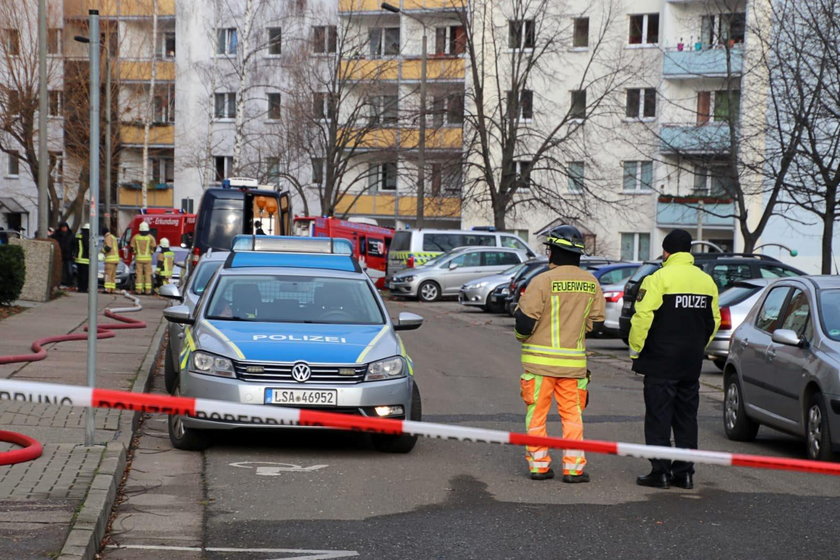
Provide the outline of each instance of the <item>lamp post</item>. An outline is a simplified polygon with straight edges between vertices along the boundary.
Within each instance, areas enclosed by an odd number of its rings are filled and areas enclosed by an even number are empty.
[[[425,23],[415,16],[404,12],[399,8],[383,1],[381,8],[392,13],[403,14],[421,24],[423,31],[422,37],[421,58],[420,99],[420,114],[418,148],[417,208],[415,229],[423,228],[425,197],[425,158],[426,136],[426,105],[427,59],[427,29]]]
[[[49,172],[48,137],[47,121],[48,113],[47,33],[47,15],[46,0],[39,0],[38,9],[38,69],[39,89],[38,144],[38,238],[48,238],[49,216],[48,210],[49,202],[48,184]]]
[[[758,246],[753,249],[754,252],[764,247],[773,246],[781,248],[785,250],[789,253],[791,257],[795,257],[798,255],[798,251],[796,249],[792,249],[784,245],[779,243],[772,242],[770,243],[765,243]]]

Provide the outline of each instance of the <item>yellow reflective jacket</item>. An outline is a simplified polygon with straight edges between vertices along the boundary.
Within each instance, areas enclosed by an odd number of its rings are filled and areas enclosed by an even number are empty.
[[[104,262],[109,263],[118,263],[120,259],[118,249],[117,239],[110,233],[106,233],[104,236],[102,251],[104,255]]]
[[[152,262],[152,254],[156,247],[155,239],[151,235],[138,233],[133,236],[130,243],[131,248],[134,253],[137,262]]]
[[[585,344],[585,334],[593,329],[593,323],[604,321],[605,301],[600,285],[592,274],[575,266],[550,266],[549,270],[533,278],[519,302],[519,310],[527,316],[537,321],[530,336],[516,335],[522,343],[521,361],[525,372],[540,375],[573,378],[585,378],[587,368]]]

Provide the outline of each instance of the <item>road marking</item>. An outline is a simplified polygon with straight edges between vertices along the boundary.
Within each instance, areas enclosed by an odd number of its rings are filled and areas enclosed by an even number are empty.
[[[314,465],[306,467],[299,465],[286,463],[268,462],[235,462],[228,465],[238,468],[255,468],[256,475],[261,476],[279,476],[283,473],[294,472],[313,472],[330,466],[325,464]]]
[[[106,548],[115,549],[153,550],[164,551],[213,552],[240,553],[247,554],[260,553],[273,554],[277,553],[286,554],[292,554],[296,556],[284,556],[280,558],[273,558],[264,560],[330,560],[340,558],[358,557],[359,553],[355,551],[339,550],[319,550],[272,548],[246,548],[224,547],[197,547],[154,545],[107,545]]]

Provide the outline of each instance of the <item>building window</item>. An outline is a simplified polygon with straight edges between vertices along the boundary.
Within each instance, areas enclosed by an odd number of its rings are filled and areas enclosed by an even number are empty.
[[[7,56],[16,56],[20,55],[20,41],[19,30],[12,28],[3,29],[3,47]]]
[[[524,120],[529,120],[533,119],[533,91],[531,90],[524,89],[519,91],[519,103],[515,104],[515,99],[514,92],[510,91],[507,92],[508,112],[512,118]]]
[[[279,158],[275,157],[267,157],[266,160],[266,175],[268,181],[278,181],[280,174],[280,162]]]
[[[152,173],[152,180],[153,184],[174,183],[174,158],[151,158],[150,162]]]
[[[621,233],[621,260],[626,261],[644,261],[650,259],[650,233]]]
[[[161,43],[160,56],[167,59],[174,58],[176,54],[176,36],[175,32],[162,32]]]
[[[465,53],[466,49],[466,34],[464,26],[448,26],[446,27],[437,27],[435,31],[435,49],[434,54],[439,55],[459,55]]]
[[[215,109],[214,114],[217,119],[231,119],[235,118],[236,106],[236,93],[234,92],[215,93]]]
[[[318,92],[313,94],[313,111],[316,119],[330,121],[334,120],[335,116],[335,104],[331,102],[331,95],[327,93],[322,93]]]
[[[531,174],[533,162],[529,160],[518,160],[513,162],[514,167],[516,187],[519,192],[526,192],[530,191],[532,184]]]
[[[447,125],[461,125],[464,121],[464,98],[463,94],[452,94],[445,96],[439,96],[433,97],[432,104],[432,108],[433,126],[437,128]]]
[[[50,175],[56,183],[61,183],[63,180],[63,152],[49,152],[49,169]]]
[[[337,50],[337,30],[336,26],[313,26],[313,52],[317,54],[335,53]]]
[[[8,153],[7,177],[19,177],[19,151],[12,151]]]
[[[281,28],[277,27],[270,27],[268,30],[268,39],[267,44],[268,54],[274,56],[281,54],[282,36]]]
[[[396,124],[398,121],[398,97],[395,95],[385,95],[381,96],[370,96],[367,101],[369,109],[369,125],[374,126],[382,124]]]
[[[725,198],[729,197],[732,190],[732,183],[725,165],[695,165],[694,170],[693,195],[702,197]]]
[[[440,196],[449,197],[456,197],[460,196],[463,179],[461,160],[455,160],[440,162],[435,162],[431,164],[431,196],[436,197]]]
[[[655,88],[632,88],[626,90],[626,116],[629,118],[638,119],[655,118],[656,114],[656,92]]]
[[[588,47],[589,27],[589,18],[587,17],[574,18],[574,30],[572,46],[576,48]]]
[[[571,92],[571,97],[570,118],[575,119],[585,119],[586,117],[587,102],[586,97],[586,90],[575,90]]]
[[[368,178],[369,186],[372,190],[383,191],[395,191],[397,188],[397,166],[395,162],[385,162],[380,164],[370,164],[368,172]]]
[[[735,44],[744,42],[746,29],[746,14],[742,12],[714,15],[705,15],[701,17],[701,27],[700,40],[706,48],[716,45],[721,45],[726,44],[730,41]]]
[[[48,115],[52,117],[57,117],[62,116],[63,106],[63,92],[59,90],[50,90],[48,93]]]
[[[232,174],[233,160],[232,156],[214,156],[214,181],[220,183]]]
[[[174,122],[174,86],[169,86],[163,93],[154,96],[154,121],[158,123],[170,123]]]
[[[734,123],[738,117],[740,109],[741,94],[740,90],[720,90],[715,92],[714,97],[714,112],[713,117],[715,121],[724,122],[729,122]]]
[[[238,34],[236,28],[219,28],[217,31],[217,38],[216,55],[235,55],[237,51],[238,41]]]
[[[49,28],[47,36],[47,51],[49,55],[61,55],[63,50],[62,37],[62,28]]]
[[[267,115],[268,119],[277,120],[281,118],[281,93],[268,93],[267,96],[268,106]]]
[[[509,48],[514,49],[531,49],[535,47],[536,35],[535,20],[531,19],[523,20],[509,20]]]
[[[20,114],[21,110],[21,105],[19,91],[12,89],[8,89],[5,96],[6,100],[6,105],[5,109],[6,113],[12,115],[16,115]]]
[[[629,44],[657,44],[659,41],[659,13],[650,14],[631,15],[629,19]]]
[[[369,34],[370,56],[373,57],[398,55],[400,51],[400,27],[389,27],[387,28],[369,28]]]
[[[568,180],[568,191],[574,193],[581,193],[584,191],[585,181],[585,164],[581,161],[568,162],[567,168]]]
[[[653,165],[651,161],[625,161],[623,164],[624,173],[623,174],[623,191],[628,193],[637,192],[646,192],[652,189],[653,179]]]
[[[322,185],[324,182],[324,176],[325,158],[311,158],[312,172],[312,183],[315,184]]]

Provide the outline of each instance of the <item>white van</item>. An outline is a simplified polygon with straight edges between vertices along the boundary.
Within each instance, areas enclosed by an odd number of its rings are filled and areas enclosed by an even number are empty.
[[[419,229],[415,230],[400,230],[395,232],[389,248],[388,257],[387,273],[389,277],[403,269],[421,265],[438,255],[457,247],[468,246],[492,246],[513,248],[532,258],[535,254],[522,239],[513,234],[493,231],[473,230]]]

